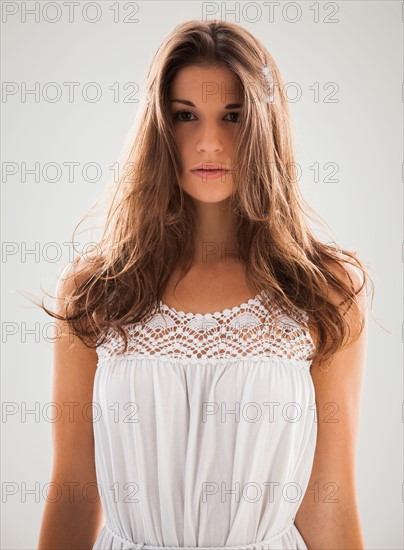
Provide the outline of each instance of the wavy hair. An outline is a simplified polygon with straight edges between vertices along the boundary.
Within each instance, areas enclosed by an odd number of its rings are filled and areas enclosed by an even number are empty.
[[[102,235],[93,254],[84,259],[80,256],[67,266],[67,276],[76,280],[73,289],[59,314],[45,307],[42,300],[41,307],[52,317],[68,322],[71,329],[87,346],[94,347],[103,342],[110,328],[119,332],[127,343],[124,324],[138,322],[159,303],[170,276],[177,266],[181,266],[181,278],[190,270],[195,253],[195,213],[193,201],[180,187],[181,162],[175,141],[169,102],[170,86],[180,68],[192,65],[227,68],[236,76],[243,98],[240,129],[234,143],[234,157],[237,161],[233,192],[228,203],[236,218],[236,257],[245,263],[248,281],[257,289],[270,291],[282,309],[288,312],[295,307],[307,312],[316,342],[316,348],[310,359],[327,358],[343,346],[349,327],[342,310],[329,297],[329,287],[338,293],[347,309],[358,308],[356,295],[371,280],[357,254],[319,241],[310,230],[307,219],[313,211],[305,202],[299,191],[288,102],[283,92],[284,84],[276,63],[264,45],[247,30],[236,24],[219,20],[207,21],[191,20],[176,26],[156,51],[147,74],[146,86],[122,158],[126,164],[118,182],[108,185],[105,192],[106,212]],[[363,273],[359,290],[348,273],[349,282],[336,275],[333,265],[341,267],[346,261]],[[358,337],[364,326],[364,321],[354,339]]]

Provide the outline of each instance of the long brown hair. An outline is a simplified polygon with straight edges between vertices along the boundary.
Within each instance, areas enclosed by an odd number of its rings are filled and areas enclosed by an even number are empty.
[[[126,149],[122,156],[125,168],[118,181],[108,186],[105,196],[107,207],[102,236],[93,255],[89,255],[85,261],[80,256],[69,266],[68,275],[76,278],[77,284],[65,304],[64,315],[52,312],[41,303],[41,307],[52,317],[68,322],[72,331],[91,347],[101,344],[110,328],[117,330],[127,343],[124,324],[140,321],[161,299],[169,278],[177,266],[183,266],[182,276],[190,269],[195,252],[194,206],[192,200],[178,185],[181,165],[175,142],[169,104],[170,86],[178,70],[189,65],[226,68],[233,72],[240,84],[244,100],[240,129],[235,142],[234,157],[237,161],[237,175],[229,206],[237,216],[236,237],[238,258],[246,264],[248,280],[259,290],[269,289],[285,312],[296,307],[305,311],[315,329],[317,346],[314,356],[329,357],[342,347],[349,328],[342,312],[329,298],[328,286],[338,292],[347,308],[357,307],[356,296],[370,278],[357,254],[316,240],[307,223],[308,211],[318,218],[299,193],[288,104],[283,92],[284,84],[276,63],[263,44],[243,27],[229,22],[192,20],[176,26],[156,51],[147,76],[146,86]],[[364,276],[359,290],[336,275],[331,267],[345,262],[355,265]]]

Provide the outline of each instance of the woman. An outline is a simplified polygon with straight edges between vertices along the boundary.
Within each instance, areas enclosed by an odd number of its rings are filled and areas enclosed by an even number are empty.
[[[158,49],[148,74],[146,101],[142,102],[120,182],[111,188],[105,230],[95,254],[79,257],[59,279],[56,313],[43,308],[57,319],[61,336],[55,344],[53,401],[77,403],[77,414],[54,424],[54,462],[52,478],[60,498],[46,504],[38,548],[91,548],[98,549],[186,547],[295,549],[316,548],[364,548],[356,493],[355,454],[366,346],[366,271],[355,254],[316,240],[308,226],[296,179],[289,114],[280,73],[267,49],[243,27],[222,21],[190,21],[177,26]],[[77,490],[73,499],[65,484],[74,481]],[[90,416],[87,404],[95,402]]]

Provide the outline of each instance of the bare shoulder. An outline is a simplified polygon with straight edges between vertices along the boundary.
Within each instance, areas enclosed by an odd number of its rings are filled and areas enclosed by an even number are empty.
[[[57,290],[57,299],[60,300],[66,299],[71,296],[71,295],[77,287],[85,282],[92,274],[97,263],[101,261],[100,257],[81,256],[83,255],[77,257],[74,261],[70,262],[63,267],[59,276],[58,275]]]
[[[366,318],[367,312],[367,303],[366,288],[362,271],[357,267],[351,263],[352,259],[339,252],[336,255],[336,261],[329,261],[325,262],[325,267],[337,280],[346,284],[354,291],[354,295],[352,299],[351,307],[347,308],[343,303],[344,296],[333,286],[324,284],[323,290],[333,305],[337,306],[349,325],[349,331],[356,331]],[[311,320],[308,321],[309,327],[314,343],[317,347],[318,340],[317,325]],[[355,257],[359,259],[356,252],[351,252]]]
[[[367,300],[366,287],[362,271],[355,265],[351,263],[352,259],[338,252],[337,258],[338,262],[327,262],[327,267],[332,274],[340,281],[348,285],[354,293],[348,308],[346,303],[344,303],[342,294],[330,285],[327,290],[329,299],[337,307],[343,316],[347,326],[347,335],[342,348],[336,354],[332,359],[331,363],[335,365],[344,361],[352,366],[356,364],[360,370],[363,366],[363,360],[356,361],[356,356],[360,355],[364,359],[367,341]],[[322,363],[320,357],[312,366],[312,374],[316,374],[318,371],[317,367]],[[360,260],[356,252],[351,252],[354,256]]]
[[[346,256],[339,252],[337,255],[338,262],[327,262],[327,267],[332,274],[341,281],[345,282],[352,288],[353,288],[357,297],[356,301],[363,306],[363,302],[366,291],[363,274],[359,268],[352,264],[352,260],[348,261],[349,257]],[[341,300],[339,293],[335,289],[331,288],[329,290],[329,296],[335,305],[339,305]],[[357,252],[351,252],[351,254],[358,258]]]
[[[367,291],[362,271],[357,267],[346,260],[344,256],[339,255],[341,260],[340,264],[336,264],[331,268],[336,277],[349,285],[355,294],[349,307],[341,305],[342,300],[338,293],[334,291],[330,292],[330,297],[340,309],[348,326],[348,335],[347,344],[356,341],[350,336],[361,334],[354,348],[349,353],[354,353],[355,349],[359,348],[363,349],[366,344],[367,322]],[[355,252],[350,252],[356,257],[359,259]]]

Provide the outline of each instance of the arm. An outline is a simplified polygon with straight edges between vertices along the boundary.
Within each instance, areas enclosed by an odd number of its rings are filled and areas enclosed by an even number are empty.
[[[365,549],[356,492],[355,467],[356,444],[359,422],[362,386],[366,356],[367,336],[367,321],[365,288],[357,296],[362,318],[366,321],[363,331],[355,342],[337,352],[326,366],[327,372],[319,370],[321,362],[313,362],[311,372],[316,393],[318,432],[313,467],[308,488],[297,513],[295,523],[310,550],[335,550],[339,549],[360,550]],[[357,291],[360,286],[361,279],[357,271],[348,264],[348,269]],[[351,331],[356,333],[359,320],[348,312]]]
[[[53,359],[52,401],[58,404],[60,419],[52,423],[53,455],[53,466],[50,480],[55,488],[48,492],[48,499],[44,508],[38,543],[38,550],[75,549],[85,549],[92,548],[103,521],[103,515],[96,483],[92,414],[92,407],[88,405],[92,400],[93,383],[97,364],[96,351],[86,346],[69,332],[66,323],[56,321],[58,337],[54,344]],[[61,313],[64,301],[69,295],[73,287],[73,279],[64,280],[60,278],[57,291],[57,313]]]

